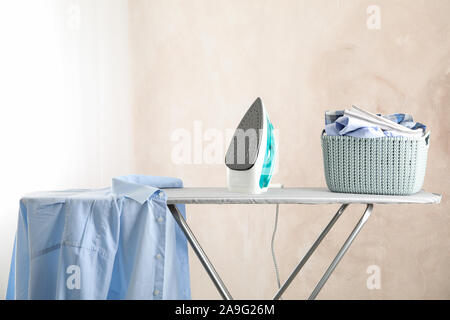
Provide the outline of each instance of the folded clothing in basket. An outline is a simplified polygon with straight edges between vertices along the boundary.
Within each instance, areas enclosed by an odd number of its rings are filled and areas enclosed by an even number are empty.
[[[335,111],[327,111],[325,114],[325,131],[327,135],[334,136],[350,136],[364,138],[389,137],[420,137],[426,132],[426,126],[418,122],[414,122],[411,115],[399,113],[383,116],[379,114],[373,114],[355,106],[350,109]]]

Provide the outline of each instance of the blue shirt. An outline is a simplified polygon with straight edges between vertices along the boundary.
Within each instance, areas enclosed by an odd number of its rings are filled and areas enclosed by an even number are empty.
[[[75,190],[33,193],[21,199],[18,225],[6,299],[190,299],[189,269],[186,240],[167,207],[165,193],[159,188],[182,187],[182,181],[174,178],[135,175],[113,178],[112,188],[93,190]],[[179,210],[185,215],[184,205],[178,205]]]

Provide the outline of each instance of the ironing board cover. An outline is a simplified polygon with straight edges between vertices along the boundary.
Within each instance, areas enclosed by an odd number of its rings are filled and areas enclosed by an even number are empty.
[[[171,188],[163,189],[167,195],[167,204],[174,204],[182,203],[187,204],[312,204],[355,203],[365,204],[369,203],[376,204],[435,204],[440,203],[441,195],[427,192],[423,190],[415,194],[407,196],[378,195],[364,194],[334,193],[325,188],[273,188],[262,194],[250,194],[229,192],[226,188]]]

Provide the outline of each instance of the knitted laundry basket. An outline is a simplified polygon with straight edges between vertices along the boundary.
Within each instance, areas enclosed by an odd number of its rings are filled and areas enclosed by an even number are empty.
[[[393,137],[369,138],[359,138],[347,136],[327,136],[323,130],[321,138],[326,182],[329,189],[334,192],[375,194],[398,195],[408,195],[420,191],[424,180],[429,142],[429,132],[419,138]]]

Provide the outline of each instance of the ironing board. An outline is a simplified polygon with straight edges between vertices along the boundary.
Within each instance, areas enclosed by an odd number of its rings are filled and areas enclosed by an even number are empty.
[[[325,188],[273,188],[262,194],[247,194],[230,192],[225,188],[169,188],[164,190],[167,196],[168,207],[176,221],[223,299],[232,300],[231,295],[202,248],[186,221],[178,210],[175,204],[341,204],[339,209],[305,255],[294,269],[288,278],[274,296],[274,300],[279,299],[287,288],[344,211],[351,204],[365,204],[366,208],[362,216],[330,265],[310,295],[309,299],[315,299],[330,276],[371,214],[375,204],[440,204],[441,195],[422,191],[412,195],[404,196],[334,193]]]

